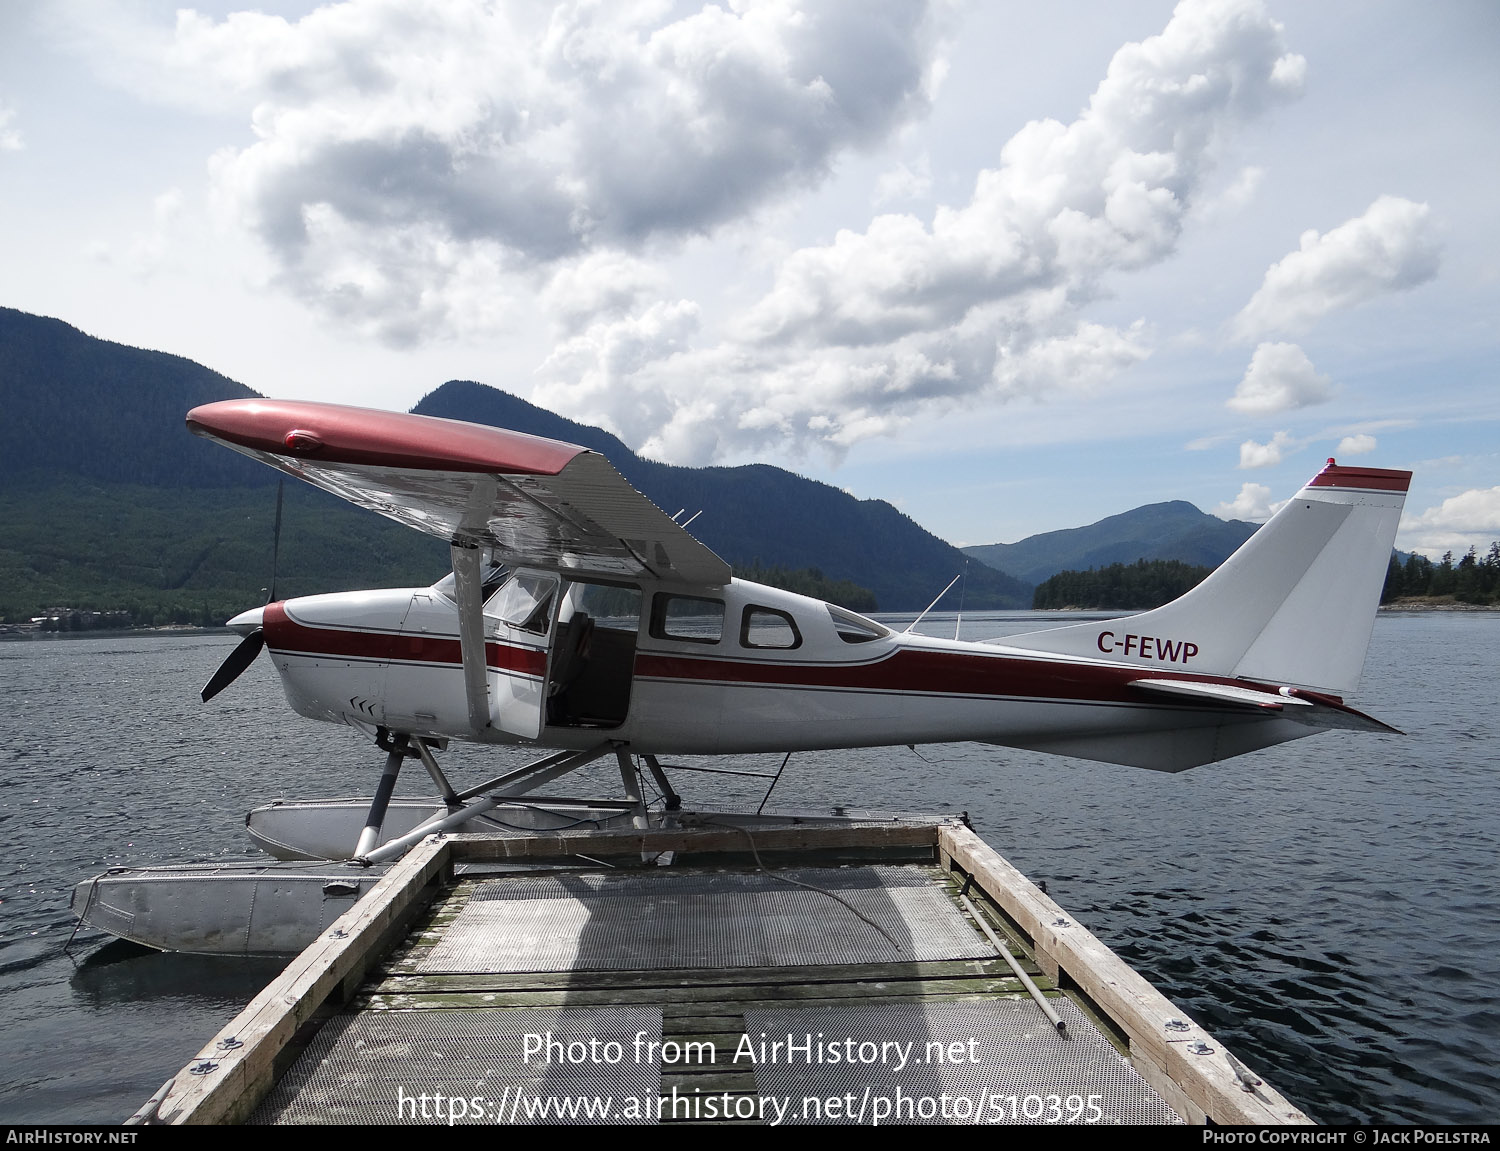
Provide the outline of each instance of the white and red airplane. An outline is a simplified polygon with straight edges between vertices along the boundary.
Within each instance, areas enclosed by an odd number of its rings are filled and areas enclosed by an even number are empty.
[[[453,573],[432,587],[317,595],[269,603],[229,622],[246,637],[203,692],[206,701],[268,648],[291,705],[301,715],[364,728],[390,755],[354,856],[373,862],[604,755],[615,754],[638,819],[646,808],[627,762],[639,756],[671,805],[677,800],[657,757],[974,741],[1175,772],[1330,729],[1394,730],[1342,702],[1359,680],[1410,472],[1328,465],[1207,580],[1171,604],[1128,618],[1083,623],[986,642],[964,642],[899,631],[815,599],[733,578],[728,565],[633,488],[601,455],[578,446],[455,421],[307,402],[244,400],[208,404],[188,413],[188,428],[353,502],[450,542]],[[536,746],[554,753],[460,795],[449,786],[430,753],[449,739]],[[445,794],[446,810],[377,849],[394,774],[405,756],[420,757]]]

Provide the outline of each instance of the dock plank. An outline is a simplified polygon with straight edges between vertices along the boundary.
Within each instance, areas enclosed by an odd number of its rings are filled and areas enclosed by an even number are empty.
[[[658,873],[671,876],[757,871],[747,855],[794,867],[910,863],[953,905],[953,923],[980,933],[979,915],[1049,999],[1069,1005],[1071,1023],[1088,1030],[1090,1017],[1170,1105],[1190,1120],[1264,1124],[1308,1121],[1269,1087],[1243,1092],[1224,1058],[1193,1057],[1163,1029],[1167,1017],[1187,1018],[964,825],[951,821],[801,822],[745,829],[708,817],[691,817],[698,825],[640,830],[576,830],[501,837],[454,836],[428,839],[395,866],[379,885],[207,1046],[199,1058],[217,1064],[208,1076],[179,1075],[161,1111],[172,1122],[234,1122],[247,1117],[314,1018],[391,1013],[462,1013],[466,1028],[484,1010],[515,1020],[508,1012],[542,1008],[648,1008],[660,1022],[662,1043],[696,1044],[697,1062],[661,1061],[662,1095],[759,1100],[757,1072],[733,1059],[751,1016],[863,1018],[889,1004],[918,1005],[921,1019],[975,1018],[963,1004],[1005,1004],[1003,1013],[985,1007],[982,1018],[1017,1020],[1030,1037],[1029,1011],[1042,1015],[1001,957],[743,967],[635,968],[495,973],[420,969],[483,886],[506,876],[461,876],[433,895],[433,883],[459,861],[571,862],[562,871],[580,873],[580,856],[610,857],[645,879],[659,872],[638,866],[642,853],[677,852],[679,865]],[[692,1116],[662,1114],[663,1122],[693,1121]],[[959,902],[966,884],[973,909]],[[1206,1034],[1190,1022],[1190,1038]]]

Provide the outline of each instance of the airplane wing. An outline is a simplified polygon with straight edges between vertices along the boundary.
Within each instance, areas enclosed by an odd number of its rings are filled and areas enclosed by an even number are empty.
[[[583,576],[655,579],[704,585],[726,585],[732,576],[728,565],[634,489],[602,455],[576,445],[458,421],[311,402],[256,399],[224,401],[197,407],[187,415],[187,428],[368,509],[462,547],[489,546],[507,562]]]

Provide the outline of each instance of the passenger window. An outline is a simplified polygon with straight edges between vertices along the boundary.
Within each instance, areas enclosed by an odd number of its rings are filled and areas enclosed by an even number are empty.
[[[868,642],[882,638],[891,634],[889,630],[876,622],[852,612],[828,604],[828,610],[840,639],[847,643],[854,644]]]
[[[695,597],[659,593],[654,597],[650,631],[651,635],[658,638],[716,645],[722,638],[725,608],[722,601]]]
[[[802,640],[793,618],[785,612],[756,606],[747,606],[743,613],[740,640],[742,646],[749,648],[794,649],[801,645]]]

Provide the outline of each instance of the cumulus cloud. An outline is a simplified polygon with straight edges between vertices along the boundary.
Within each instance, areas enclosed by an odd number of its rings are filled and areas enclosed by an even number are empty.
[[[1361,433],[1343,437],[1339,442],[1336,449],[1336,456],[1350,456],[1364,454],[1374,451],[1377,446],[1376,438],[1367,434]]]
[[[1286,453],[1300,446],[1286,431],[1277,431],[1269,443],[1263,444],[1249,439],[1240,445],[1240,469],[1253,469],[1277,465],[1282,461]]]
[[[1174,251],[1189,209],[1203,188],[1219,140],[1237,124],[1299,91],[1304,67],[1257,0],[1184,0],[1160,35],[1120,48],[1085,109],[1070,124],[1048,119],[1027,124],[1000,149],[998,166],[981,172],[966,205],[939,208],[928,221],[902,212],[876,216],[864,231],[840,230],[830,243],[797,250],[781,260],[767,294],[731,324],[725,339],[705,350],[674,353],[616,381],[611,417],[621,430],[666,395],[671,417],[664,426],[642,429],[645,450],[683,461],[750,449],[775,441],[839,447],[898,427],[918,406],[956,405],[982,398],[1045,397],[1061,389],[1097,387],[1151,351],[1145,327],[1111,328],[1083,320],[1079,308],[1100,294],[1105,278],[1156,264]],[[543,392],[548,402],[566,402],[567,380]]]
[[[648,365],[685,353],[698,325],[698,307],[690,300],[658,301],[630,314],[614,316],[605,314],[557,345],[538,373],[555,381],[547,397],[557,411],[591,412],[593,420],[637,444],[674,418],[673,406],[665,395],[622,388],[621,383]]]
[[[1323,402],[1331,397],[1330,378],[1317,373],[1309,359],[1298,345],[1285,343],[1261,343],[1256,349],[1244,376],[1226,405],[1232,409],[1249,414],[1260,415],[1274,414]]]
[[[484,271],[502,275],[606,247],[633,249],[654,238],[696,235],[743,214],[788,189],[820,180],[839,150],[879,140],[905,116],[922,108],[936,49],[925,5],[896,0],[777,0],[743,7],[708,4],[684,14],[658,3],[564,3],[548,9],[460,0],[350,0],[318,9],[297,21],[247,11],[220,20],[182,11],[163,65],[211,90],[232,90],[254,105],[255,143],[218,154],[212,169],[222,206],[256,232],[278,263],[283,282],[304,297],[400,342],[415,308],[428,323],[447,321],[445,294]]]
[[[143,278],[151,277],[168,261],[175,246],[181,243],[180,230],[185,203],[182,192],[175,187],[158,194],[152,201],[150,228],[134,232],[127,245],[113,245],[100,241],[91,242],[84,250],[90,257],[104,264],[116,264]]]
[[[541,296],[543,306],[565,338],[571,338],[598,319],[621,320],[640,307],[648,307],[666,288],[666,278],[656,265],[615,250],[601,250],[558,265]]]
[[[1448,499],[1403,523],[1401,533],[1403,547],[1423,552],[1434,557],[1451,550],[1458,557],[1473,546],[1484,552],[1492,541],[1500,538],[1500,486],[1487,489],[1471,489]]]
[[[1286,501],[1272,503],[1270,499],[1272,492],[1271,488],[1263,484],[1248,482],[1241,485],[1240,493],[1231,501],[1218,504],[1213,510],[1213,514],[1221,518],[1263,522],[1271,517]]]
[[[932,181],[929,159],[924,155],[909,165],[903,161],[885,172],[878,178],[873,198],[875,205],[881,206],[889,203],[919,199],[926,196],[931,191]]]
[[[1212,146],[1227,126],[1298,90],[1301,67],[1291,65],[1279,29],[1256,4],[1189,0],[1181,5],[1161,35],[1119,49],[1084,112],[1068,125],[1051,119],[1029,123],[1004,145],[999,167],[981,172],[968,205],[938,210],[929,226],[910,215],[879,216],[864,233],[840,232],[832,245],[801,250],[782,264],[775,287],[750,320],[764,339],[815,339],[852,344],[887,340],[924,327],[956,323],[973,306],[1028,290],[1061,288],[1075,297],[1087,297],[1106,273],[1146,267],[1172,252],[1187,209],[1208,170]]]
[[[1320,236],[1315,229],[1302,233],[1299,248],[1269,268],[1261,286],[1233,323],[1240,337],[1252,338],[1273,332],[1302,330],[1330,312],[1356,305],[1390,292],[1412,288],[1436,276],[1440,261],[1440,248],[1428,206],[1392,196],[1380,196],[1365,213]]]
[[[0,151],[20,151],[24,146],[23,138],[19,130],[13,126],[16,116],[15,111],[0,103]]]
[[[1219,221],[1236,215],[1242,211],[1254,200],[1264,179],[1265,170],[1257,166],[1245,166],[1234,181],[1217,194],[1201,201],[1197,211],[1200,218],[1206,221]]]

